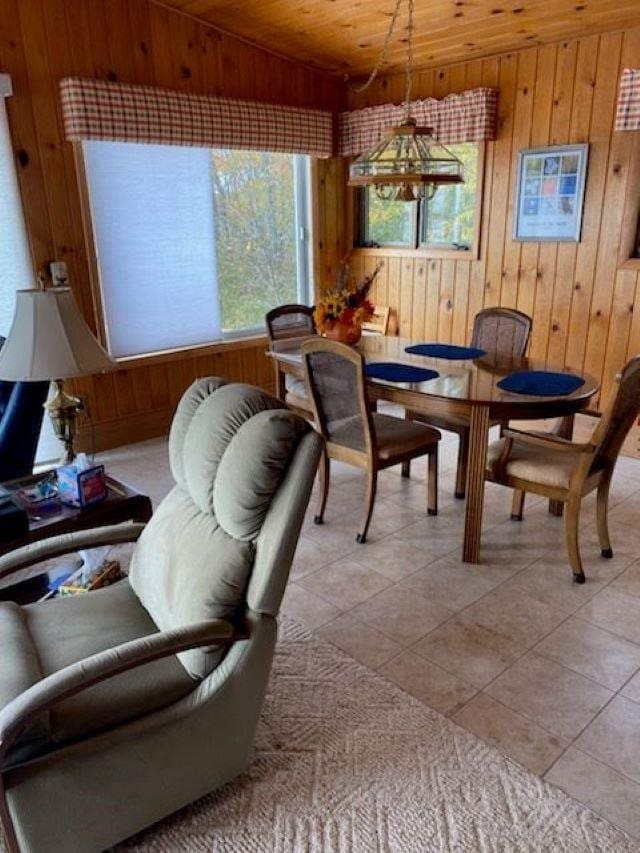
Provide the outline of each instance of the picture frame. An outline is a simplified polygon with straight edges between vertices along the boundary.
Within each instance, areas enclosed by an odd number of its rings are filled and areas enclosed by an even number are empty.
[[[524,242],[580,242],[589,146],[585,144],[549,146],[523,150],[518,153],[516,195],[516,204],[514,212],[513,239]]]

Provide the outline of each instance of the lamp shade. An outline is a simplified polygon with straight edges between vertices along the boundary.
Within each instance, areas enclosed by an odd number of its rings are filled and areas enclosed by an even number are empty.
[[[30,289],[17,291],[15,313],[9,334],[0,352],[0,379],[19,381],[34,381],[62,379],[97,373],[114,368],[115,363],[100,345],[81,316],[70,289],[60,287],[42,290]]]

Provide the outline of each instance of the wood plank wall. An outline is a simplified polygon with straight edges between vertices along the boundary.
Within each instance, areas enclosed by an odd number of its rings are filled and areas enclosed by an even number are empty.
[[[614,374],[628,356],[640,350],[640,310],[639,269],[619,266],[620,239],[628,224],[624,220],[625,202],[636,191],[632,160],[633,134],[612,134],[613,114],[620,67],[640,65],[640,28],[538,47],[497,57],[416,72],[415,97],[440,96],[482,84],[500,87],[499,140],[487,146],[480,256],[478,260],[433,260],[420,253],[387,257],[374,297],[396,309],[401,334],[461,342],[467,340],[474,314],[484,306],[501,304],[520,308],[534,317],[532,355],[587,370],[603,380],[603,397],[608,394]],[[58,79],[73,74],[151,84],[238,97],[335,109],[346,95],[343,83],[227,35],[148,0],[5,0],[0,21],[0,71],[11,73],[15,93],[7,102],[34,265],[37,269],[52,257],[67,261],[75,294],[90,324],[96,328],[72,147],[64,141],[58,103]],[[197,375],[218,373],[271,387],[271,368],[264,356],[263,340],[248,344],[223,346],[163,359],[136,360],[130,368],[78,382],[94,418],[96,446],[104,447],[163,433],[183,388]],[[585,141],[592,143],[581,244],[520,244],[511,240],[516,152],[523,147]],[[351,212],[344,160],[316,162],[314,261],[317,282],[323,287],[352,244]],[[402,75],[381,78],[364,95],[347,95],[351,106],[402,100]],[[355,271],[372,268],[377,257],[356,252]]]
[[[436,260],[418,252],[387,257],[374,296],[380,304],[388,304],[397,312],[400,335],[460,343],[468,341],[474,316],[482,307],[497,305],[516,307],[534,317],[531,355],[587,371],[602,381],[602,399],[606,401],[616,372],[630,356],[640,352],[640,262],[619,264],[621,237],[630,230],[623,211],[637,210],[638,176],[634,171],[633,156],[638,157],[637,133],[613,133],[613,120],[620,69],[625,66],[640,67],[640,28],[533,48],[496,57],[418,72],[414,85],[414,97],[440,96],[481,85],[499,87],[499,136],[487,146],[480,256],[478,260]],[[512,238],[516,153],[522,148],[589,141],[591,147],[581,243],[516,243]],[[346,252],[349,240],[335,235],[349,219],[350,193],[344,193],[345,210],[338,213],[335,226],[328,221],[317,241],[326,247],[325,281],[332,261]],[[366,93],[349,96],[350,107],[402,100],[404,79],[396,75],[381,79]],[[341,189],[334,182],[344,180],[340,164],[332,161],[323,165],[324,207],[329,212]],[[356,270],[373,268],[378,259],[367,252],[356,253]]]
[[[178,88],[183,90],[287,104],[335,109],[343,91],[341,82],[249,44],[147,0],[4,0],[0,17],[0,71],[11,74],[14,92],[7,104],[35,270],[53,258],[67,261],[74,293],[90,325],[96,329],[96,308],[92,299],[72,145],[64,141],[57,83],[63,77],[74,75]],[[241,346],[225,345],[166,359],[136,360],[131,368],[77,382],[78,389],[86,398],[94,424],[95,443],[99,449],[164,433],[183,389],[197,376],[218,374],[272,388],[272,369],[264,355],[265,339]]]

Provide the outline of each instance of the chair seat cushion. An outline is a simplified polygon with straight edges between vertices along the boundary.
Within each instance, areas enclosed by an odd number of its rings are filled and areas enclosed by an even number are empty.
[[[158,629],[131,589],[129,582],[125,580],[112,586],[86,594],[46,601],[21,608],[21,616],[31,640],[42,678],[95,653],[106,650],[125,642],[155,633]],[[53,744],[74,740],[93,732],[112,727],[175,702],[192,691],[198,682],[189,676],[176,657],[172,655],[121,674],[86,690],[54,707],[50,713],[50,739]],[[34,670],[35,664],[32,657],[25,654],[20,665],[23,670],[23,681],[28,678],[27,664]],[[3,668],[18,669],[18,663],[9,656],[3,656]]]
[[[285,401],[288,405],[311,415],[312,411],[312,403],[307,392],[305,381],[290,374],[285,374]]]
[[[427,425],[406,420],[388,415],[374,413],[372,415],[378,448],[378,457],[385,461],[410,453],[414,455],[425,453],[440,440],[441,435],[437,429]]]
[[[580,459],[580,454],[566,451],[561,452],[525,444],[516,440],[513,445],[510,457],[505,468],[505,475],[547,486],[556,487],[567,489],[572,475]],[[492,477],[496,474],[496,467],[502,453],[505,439],[500,439],[489,444],[487,458],[487,468]]]
[[[372,413],[373,423],[378,449],[378,458],[385,461],[410,453],[417,456],[427,452],[441,437],[437,430],[429,426],[384,414]],[[361,417],[346,418],[341,425],[334,429],[331,438],[333,443],[359,450],[364,452]]]
[[[285,374],[285,388],[286,392],[291,394],[296,397],[306,399],[308,398],[305,381],[290,374]]]

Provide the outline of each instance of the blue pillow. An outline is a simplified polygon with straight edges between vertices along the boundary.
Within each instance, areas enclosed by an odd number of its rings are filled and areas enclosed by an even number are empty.
[[[384,380],[395,382],[422,382],[437,378],[439,374],[435,371],[410,365],[393,362],[376,362],[365,365],[365,375],[369,377]]]
[[[408,346],[405,350],[407,353],[453,360],[462,360],[478,358],[486,354],[484,350],[478,348],[434,343],[427,343]]]
[[[498,382],[496,386],[503,390],[519,394],[535,396],[562,396],[571,394],[583,385],[585,381],[582,377],[572,374],[541,371],[516,371]]]

